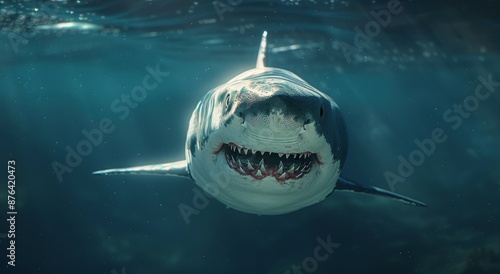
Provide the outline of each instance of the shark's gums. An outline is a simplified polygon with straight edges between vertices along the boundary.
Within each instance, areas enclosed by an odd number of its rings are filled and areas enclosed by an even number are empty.
[[[266,35],[264,31],[258,55],[256,68],[247,71],[208,92],[197,105],[191,117],[187,134],[185,154],[186,160],[172,163],[117,169],[111,169],[94,172],[94,174],[105,174],[173,175],[188,178],[205,190],[216,186],[219,190],[215,198],[230,207],[248,213],[273,215],[291,212],[320,202],[335,190],[346,190],[389,197],[417,206],[427,206],[422,202],[379,188],[360,184],[341,178],[340,174],[346,158],[348,147],[347,132],[344,120],[339,108],[332,99],[289,71],[277,68],[265,67]]]

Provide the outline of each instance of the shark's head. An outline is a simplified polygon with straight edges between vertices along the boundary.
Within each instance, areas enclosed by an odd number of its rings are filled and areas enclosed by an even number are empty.
[[[186,155],[189,171],[196,183],[229,207],[245,212],[260,214],[281,214],[297,210],[323,200],[334,189],[347,153],[347,135],[344,121],[338,107],[332,99],[311,86],[294,74],[285,70],[273,68],[257,68],[243,73],[211,91],[200,101],[191,118],[186,145]]]
[[[291,72],[281,69],[265,67],[267,32],[264,30],[256,63],[256,68],[243,73],[224,84],[208,92],[198,104],[191,117],[186,141],[186,160],[161,164],[101,170],[93,174],[112,174],[169,175],[192,178],[198,185],[227,206],[244,212],[270,215],[288,213],[321,201],[335,189],[352,191],[389,197],[414,205],[427,206],[414,199],[375,187],[362,185],[339,177],[347,154],[347,134],[345,124],[337,105],[331,98],[319,91]],[[184,217],[188,219],[189,215],[179,207]]]

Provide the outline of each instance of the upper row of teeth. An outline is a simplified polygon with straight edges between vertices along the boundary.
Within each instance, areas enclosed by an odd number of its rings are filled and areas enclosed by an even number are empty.
[[[268,152],[257,151],[253,149],[249,149],[240,147],[233,144],[229,144],[230,149],[235,152],[238,151],[241,155],[242,153],[246,155],[250,152],[253,154],[260,153],[263,157],[266,153],[270,155],[271,155],[272,152]],[[281,157],[285,155],[287,159],[292,156],[294,158],[305,158],[309,157],[312,153],[308,152],[303,152],[305,153],[275,153],[278,154],[280,158]]]

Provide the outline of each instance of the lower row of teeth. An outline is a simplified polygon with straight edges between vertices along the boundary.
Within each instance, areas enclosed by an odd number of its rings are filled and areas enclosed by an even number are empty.
[[[251,164],[248,159],[245,164],[239,159],[235,160],[233,156],[226,155],[227,160],[231,167],[240,173],[248,176],[248,172],[257,177],[264,177],[272,174],[273,170],[276,169],[274,175],[278,178],[283,180],[293,177],[297,178],[310,171],[311,166],[311,162],[306,163],[302,167],[299,165],[292,164],[289,168],[285,168],[281,160],[278,167],[279,168],[266,169],[264,159],[261,159],[258,165],[258,168]]]

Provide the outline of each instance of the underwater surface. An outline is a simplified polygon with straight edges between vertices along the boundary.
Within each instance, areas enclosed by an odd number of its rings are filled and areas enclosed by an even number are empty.
[[[0,238],[1,273],[332,273],[500,273],[500,37],[500,4],[496,1],[320,1],[281,0],[263,1],[237,0],[195,1],[4,1],[0,1],[0,108],[1,134]],[[409,206],[393,200],[347,192],[336,192],[320,203],[289,214],[273,216],[252,215],[229,209],[213,198],[201,202],[195,198],[199,190],[191,180],[173,177],[135,176],[94,176],[95,170],[184,160],[185,139],[191,113],[205,92],[254,66],[262,31],[268,30],[268,65],[290,70],[335,100],[344,114],[349,134],[349,152],[342,174],[350,179],[393,191],[428,203],[427,208]],[[153,89],[131,98],[147,74],[156,81]],[[179,205],[200,206],[188,220],[180,212]],[[90,140],[89,133],[106,127],[102,140]],[[76,149],[86,155],[74,156]]]

